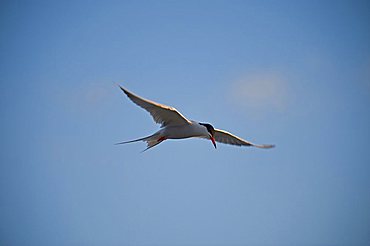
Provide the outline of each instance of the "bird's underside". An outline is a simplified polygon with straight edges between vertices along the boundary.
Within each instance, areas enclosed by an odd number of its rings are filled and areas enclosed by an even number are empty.
[[[211,140],[216,149],[216,145],[215,141],[226,144],[238,146],[249,146],[266,149],[274,147],[274,145],[265,144],[261,145],[255,144],[238,137],[224,130],[215,129],[209,124],[189,120],[186,118],[174,108],[169,106],[157,103],[140,97],[119,86],[122,91],[136,104],[150,113],[156,123],[161,124],[161,129],[155,133],[149,136],[129,141],[121,142],[116,144],[123,144],[143,141],[147,143],[147,148],[143,151],[145,151],[157,145],[167,139],[181,139],[194,137],[203,138]]]

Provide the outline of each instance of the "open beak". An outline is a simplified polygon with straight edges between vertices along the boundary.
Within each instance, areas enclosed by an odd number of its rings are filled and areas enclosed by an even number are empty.
[[[216,139],[212,136],[210,136],[210,138],[216,150],[216,148],[217,148],[215,140]]]

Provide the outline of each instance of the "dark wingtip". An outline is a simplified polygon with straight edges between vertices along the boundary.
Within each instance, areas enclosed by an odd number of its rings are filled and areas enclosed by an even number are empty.
[[[124,89],[121,85],[117,84],[117,85],[122,91],[126,93],[126,89]]]
[[[113,144],[115,145],[119,145],[127,143],[125,142],[119,142],[117,143]]]
[[[122,85],[117,84],[117,85],[128,97],[131,93],[132,95],[132,93],[128,91],[128,90],[121,86]]]
[[[273,144],[265,144],[267,145],[262,145],[263,148],[268,149],[273,148],[276,146]]]

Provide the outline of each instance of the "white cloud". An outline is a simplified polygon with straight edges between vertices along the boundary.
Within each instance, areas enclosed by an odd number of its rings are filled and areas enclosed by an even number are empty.
[[[253,111],[257,111],[259,112],[269,110],[285,111],[288,103],[288,84],[287,80],[277,73],[259,73],[245,76],[235,81],[232,86],[231,91],[231,96],[234,103]]]

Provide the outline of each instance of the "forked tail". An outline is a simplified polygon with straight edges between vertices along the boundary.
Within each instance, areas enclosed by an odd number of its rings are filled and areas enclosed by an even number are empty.
[[[146,137],[145,137],[133,140],[116,143],[115,145],[131,143],[141,141],[143,141],[147,143],[147,147],[146,149],[141,152],[143,152],[155,146],[163,141],[165,139],[160,138],[159,134],[157,133],[154,134]]]

